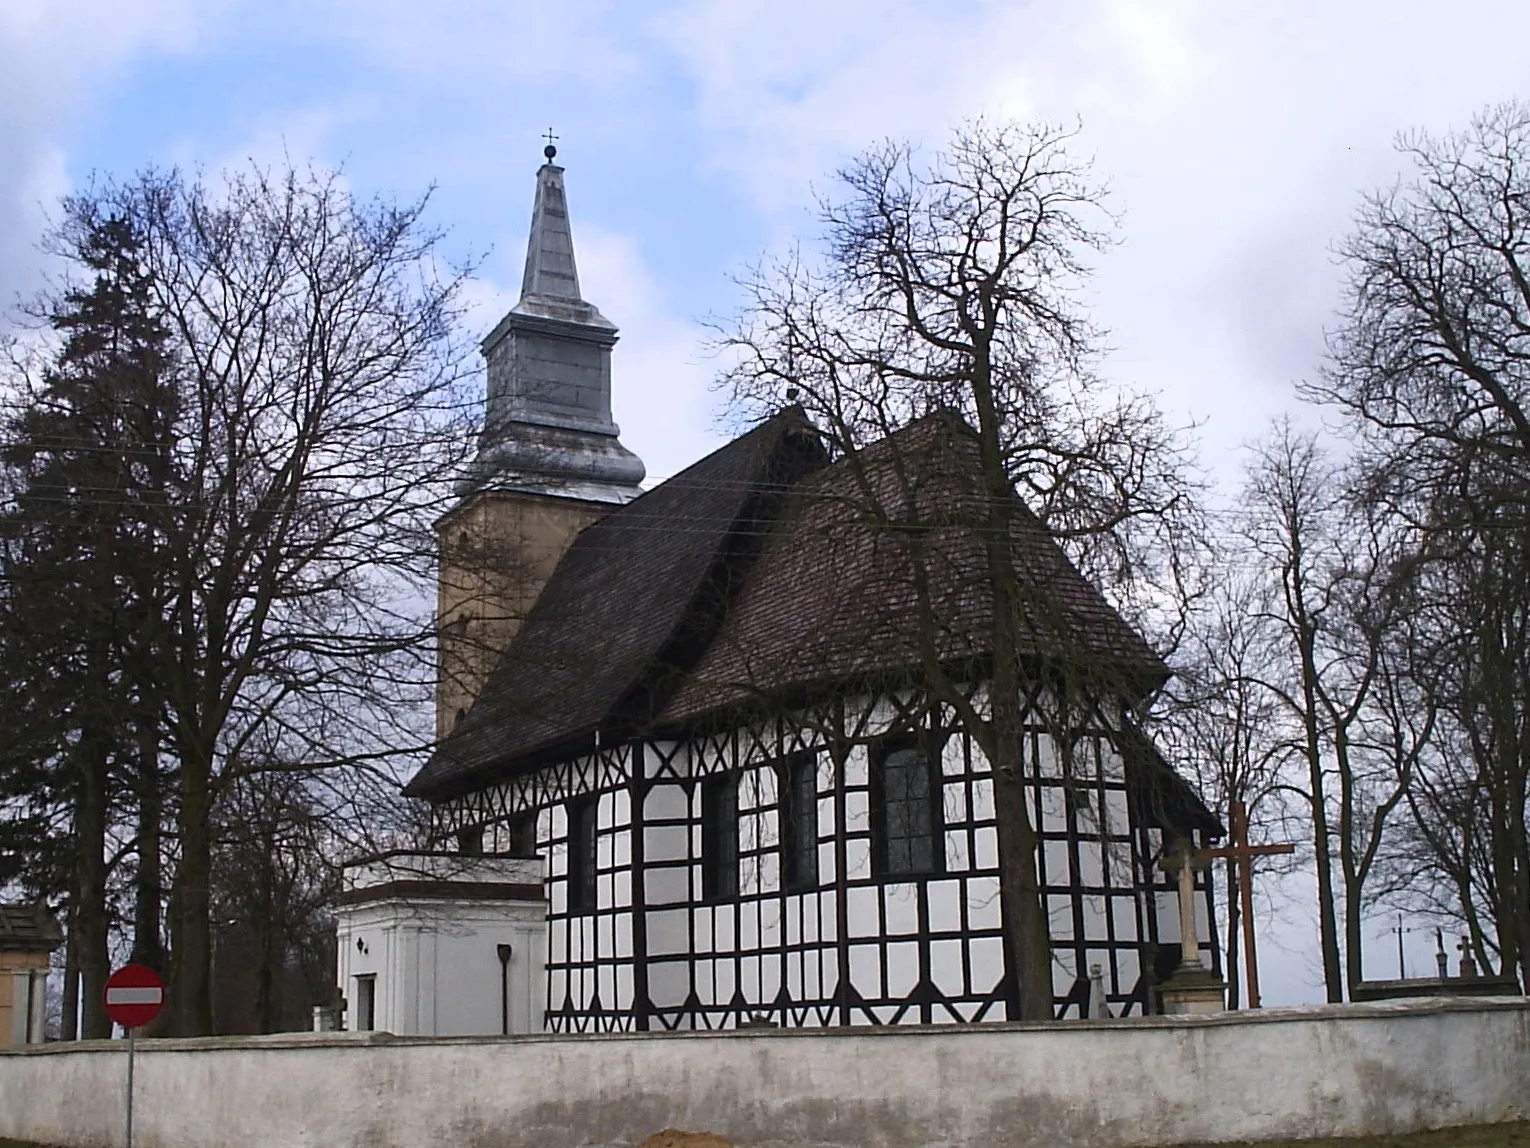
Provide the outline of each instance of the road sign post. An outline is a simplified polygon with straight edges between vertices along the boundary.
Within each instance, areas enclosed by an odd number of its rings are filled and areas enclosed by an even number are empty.
[[[104,1006],[110,1019],[125,1029],[128,1041],[126,1113],[126,1147],[133,1148],[133,1104],[136,1030],[152,1021],[162,1010],[164,1003],[164,985],[155,971],[143,965],[129,964],[119,969],[108,978],[104,988]]]

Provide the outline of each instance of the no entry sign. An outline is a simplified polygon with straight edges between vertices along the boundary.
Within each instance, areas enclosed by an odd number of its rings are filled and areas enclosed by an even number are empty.
[[[128,1030],[139,1028],[151,1022],[160,1013],[164,1003],[164,985],[158,974],[147,966],[129,963],[111,974],[104,988],[105,1010],[111,1020]]]

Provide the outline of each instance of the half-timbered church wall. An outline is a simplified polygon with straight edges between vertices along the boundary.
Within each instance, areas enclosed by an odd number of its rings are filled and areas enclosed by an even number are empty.
[[[634,741],[585,755],[450,802],[437,812],[442,839],[467,838],[488,851],[515,852],[531,841],[547,861],[549,934],[545,1022],[554,1031],[720,1027],[766,1022],[786,1026],[962,1022],[1013,1019],[1000,914],[997,830],[989,766],[981,750],[948,711],[929,716],[908,697],[840,700],[812,712],[671,741]],[[1039,716],[1028,728],[1027,771],[1053,955],[1053,994],[1058,1016],[1084,1015],[1091,971],[1098,971],[1113,1015],[1149,1012],[1159,938],[1179,936],[1174,890],[1152,864],[1164,845],[1163,828],[1134,819],[1126,766],[1103,714],[1077,729],[1067,767]],[[1203,919],[1197,932],[1209,947],[1211,921]]]

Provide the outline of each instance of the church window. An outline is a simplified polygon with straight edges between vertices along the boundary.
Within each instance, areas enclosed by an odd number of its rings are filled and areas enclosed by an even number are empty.
[[[783,882],[788,890],[813,888],[818,884],[818,844],[817,758],[815,754],[799,754],[788,758],[779,765],[780,821]]]
[[[484,831],[483,825],[465,827],[458,830],[457,836],[458,853],[467,856],[479,856],[483,854]]]
[[[738,861],[739,839],[737,776],[731,773],[722,773],[705,778],[701,785],[702,821],[702,895],[707,899],[724,899],[736,896],[738,891]]]
[[[570,912],[586,912],[594,909],[596,900],[597,824],[597,806],[595,797],[585,797],[571,801],[569,807],[568,876],[568,906]]]
[[[535,856],[537,847],[537,815],[535,810],[526,810],[510,817],[507,828],[508,832],[508,851],[512,856],[523,857]]]
[[[900,740],[885,743],[872,776],[874,821],[873,863],[883,876],[894,877],[921,875],[939,872],[944,852],[940,849],[939,784],[932,755],[915,740]]]

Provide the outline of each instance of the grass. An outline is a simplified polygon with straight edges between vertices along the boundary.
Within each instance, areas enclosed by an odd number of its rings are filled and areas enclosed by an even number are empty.
[[[1259,1148],[1530,1148],[1530,1122],[1475,1126],[1404,1135],[1386,1135],[1373,1137],[1272,1142],[1259,1142]],[[0,1139],[0,1148],[50,1148],[46,1144]],[[1214,1145],[1184,1145],[1179,1148],[1238,1148],[1232,1144]]]

